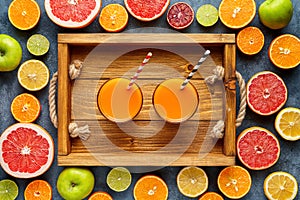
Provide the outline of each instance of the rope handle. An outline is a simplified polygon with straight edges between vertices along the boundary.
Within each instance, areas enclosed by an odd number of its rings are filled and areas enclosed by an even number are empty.
[[[49,113],[51,121],[54,127],[57,128],[58,126],[58,121],[56,107],[56,87],[58,76],[58,72],[55,72],[52,77],[50,81],[49,90],[48,100],[49,102]],[[73,122],[69,124],[68,129],[69,133],[72,138],[79,137],[83,140],[87,140],[89,138],[90,132],[89,127],[90,126],[86,125],[82,127],[78,127],[77,123]],[[74,60],[69,66],[69,75],[71,80],[73,80],[77,78],[80,74],[82,66],[82,61],[78,60]]]
[[[240,102],[238,114],[236,120],[235,126],[238,127],[241,125],[245,117],[246,113],[246,86],[245,81],[242,76],[237,70],[236,72],[236,77],[239,85],[240,97]],[[222,80],[224,77],[224,68],[221,66],[217,66],[213,71],[213,75],[209,76],[205,78],[205,82],[209,85],[213,85],[217,80]],[[213,128],[213,129],[210,133],[212,137],[217,138],[222,138],[224,134],[224,130],[225,124],[223,120],[221,120],[217,122],[217,123]]]

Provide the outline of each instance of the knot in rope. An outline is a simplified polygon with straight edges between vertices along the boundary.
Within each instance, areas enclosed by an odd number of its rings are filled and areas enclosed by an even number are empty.
[[[224,76],[224,68],[222,66],[218,66],[214,69],[213,70],[213,75],[206,77],[205,80],[206,83],[212,85],[218,80],[222,80]]]
[[[223,138],[224,134],[225,122],[223,120],[219,120],[215,126],[213,128],[210,133],[210,136],[214,138]]]
[[[69,75],[71,80],[73,80],[77,78],[78,77],[79,77],[81,71],[82,65],[82,61],[78,60],[74,60],[69,66]]]
[[[89,137],[90,133],[89,126],[87,125],[80,127],[78,127],[77,123],[73,123],[75,122],[71,123],[70,122],[68,129],[71,137],[74,138],[78,137],[83,140],[87,140]]]

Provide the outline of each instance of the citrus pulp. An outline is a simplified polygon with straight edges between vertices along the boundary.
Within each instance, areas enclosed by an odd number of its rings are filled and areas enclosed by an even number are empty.
[[[286,102],[287,98],[287,92],[288,94],[287,88],[283,80],[276,74],[272,72],[268,71],[263,71],[256,74],[248,81],[246,89],[247,101],[248,106],[255,112],[261,115],[267,116],[275,113],[283,107]]]
[[[278,133],[285,139],[291,141],[295,141],[300,139],[300,109],[298,108],[289,107],[281,110],[277,115],[275,121],[275,127]]]
[[[130,186],[131,182],[131,174],[128,169],[127,169],[123,167],[116,167],[112,169],[110,169],[112,170],[108,173],[106,181],[109,187],[113,190],[117,192],[121,192],[124,191]]]
[[[46,130],[40,126],[32,123],[17,123],[7,128],[2,134],[0,138],[0,162],[1,166],[6,173],[17,178],[32,178],[40,175],[47,171],[51,165],[53,161],[54,157],[54,143],[52,138]]]
[[[198,167],[185,167],[178,173],[177,178],[177,186],[180,192],[184,195],[188,197],[192,197],[192,198],[196,197],[200,195],[206,191],[208,187],[208,178],[204,170]]]
[[[227,197],[231,199],[239,199],[245,196],[250,190],[252,182],[251,177],[248,171],[242,167],[240,166],[230,166],[225,168],[219,173],[217,181],[220,191]]]
[[[170,3],[170,0],[153,0],[149,1],[139,0],[124,0],[124,2],[125,6],[130,14],[137,19],[143,21],[151,21],[157,19],[164,14]]]
[[[266,196],[269,200],[294,200],[298,192],[298,185],[297,181],[295,177],[289,173],[281,171],[277,171],[270,174],[265,178],[264,183],[264,192]]]
[[[49,49],[50,45],[50,43],[49,41],[44,35],[40,34],[35,34],[31,36],[30,37],[27,41],[27,44],[26,44],[28,51],[32,54],[36,56],[41,56],[47,53]]]
[[[31,29],[36,26],[39,21],[40,17],[40,8],[38,4],[35,0],[13,0],[10,5],[8,9],[8,16],[9,20],[13,26],[21,30],[27,30]]]
[[[217,8],[210,4],[205,4],[201,6],[200,6],[197,11],[196,14],[196,18],[199,24],[206,27],[212,26],[217,22],[219,17],[218,16],[218,12]]]
[[[264,128],[258,127],[252,127],[246,129],[238,136],[237,143],[237,154],[240,160],[244,165],[250,169],[256,170],[260,170],[268,168],[272,166],[276,163],[279,158],[280,154],[280,145],[276,137],[271,132]]]
[[[18,188],[17,184],[13,181],[9,179],[4,179],[0,181],[0,199],[3,200],[13,200],[17,198],[18,194]]]
[[[48,16],[54,23],[62,27],[69,28],[83,28],[89,25],[97,17],[100,12],[101,4],[101,0],[87,0],[83,1],[73,0],[63,0],[65,1],[59,0],[45,0],[44,3],[45,9]]]

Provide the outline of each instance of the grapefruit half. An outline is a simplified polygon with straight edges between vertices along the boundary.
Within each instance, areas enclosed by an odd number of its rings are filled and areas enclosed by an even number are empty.
[[[284,106],[287,99],[287,92],[288,94],[287,88],[283,80],[279,76],[272,72],[268,71],[263,71],[256,74],[248,81],[247,86],[247,103],[250,108],[255,112],[261,115],[267,116],[275,113]]]
[[[255,170],[259,170],[266,169],[272,166],[276,163],[279,158],[280,154],[280,145],[277,138],[268,130],[264,128],[260,127],[251,127],[246,129],[238,136],[237,143],[237,153],[240,160],[244,165],[250,169]]]
[[[165,12],[170,3],[170,0],[146,0],[148,1],[140,0],[124,0],[124,3],[126,8],[131,15],[137,19],[143,21],[151,21],[156,19],[163,15]]]
[[[51,165],[53,161],[54,155],[54,144],[52,138],[47,131],[40,126],[32,123],[17,123],[7,128],[2,134],[0,138],[0,162],[1,166],[5,172],[14,177],[19,178],[30,178],[38,176],[46,172]]]
[[[46,12],[51,21],[58,25],[62,27],[69,28],[83,28],[89,25],[97,16],[100,12],[101,4],[101,0],[83,0],[85,1],[79,0],[44,0],[44,4]]]

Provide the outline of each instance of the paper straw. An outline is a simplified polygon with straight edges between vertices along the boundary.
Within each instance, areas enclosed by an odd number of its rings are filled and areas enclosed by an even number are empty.
[[[192,77],[201,65],[206,59],[209,56],[210,52],[209,50],[206,50],[204,54],[200,59],[197,64],[197,65],[194,66],[194,67],[188,76],[184,81],[182,84],[180,90],[181,88],[181,90],[185,88],[185,87],[191,79]]]
[[[134,83],[137,79],[139,74],[143,69],[143,67],[147,64],[150,59],[152,55],[152,54],[150,51],[145,58],[142,63],[139,67],[134,76],[132,77],[130,82],[127,88],[129,90]]]

